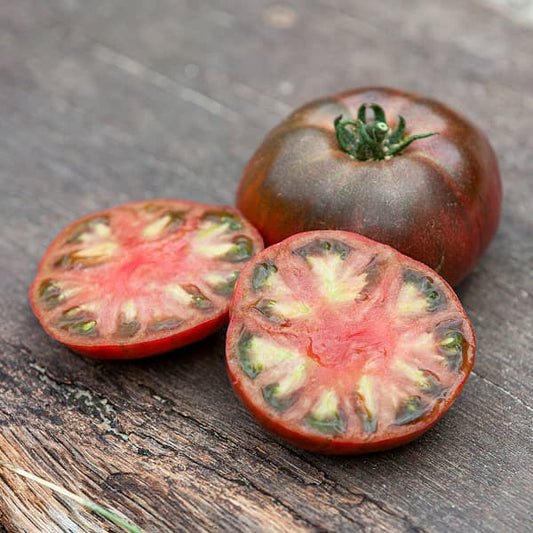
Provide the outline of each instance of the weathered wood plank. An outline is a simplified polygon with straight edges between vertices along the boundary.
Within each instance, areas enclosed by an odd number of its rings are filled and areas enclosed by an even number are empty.
[[[505,191],[504,217],[516,219],[502,226],[493,246],[461,292],[469,312],[477,312],[469,306],[468,288],[479,275],[492,281],[480,298],[496,313],[498,308],[513,310],[512,324],[524,333],[525,344],[532,341],[525,319],[533,283],[527,265],[533,256],[533,245],[513,229],[518,225],[527,233],[533,230],[526,199],[531,188],[525,155],[532,150],[528,121],[521,119],[525,109],[533,108],[526,75],[533,46],[532,31],[518,30],[508,21],[494,16],[488,19],[478,7],[456,2],[451,9],[420,2],[406,23],[396,32],[396,21],[383,5],[364,4],[355,11],[349,2],[337,2],[334,10],[319,1],[313,10],[297,9],[292,28],[267,27],[268,4],[247,4],[232,10],[232,2],[222,3],[215,11],[205,8],[194,10],[194,20],[221,44],[215,63],[202,45],[196,46],[197,32],[193,23],[182,29],[179,21],[187,19],[187,3],[166,1],[152,7],[115,1],[104,8],[78,11],[81,20],[61,11],[65,18],[48,37],[49,47],[42,47],[44,56],[34,63],[32,75],[38,86],[64,107],[71,103],[81,124],[69,134],[77,143],[60,151],[78,159],[76,165],[89,172],[94,151],[107,142],[114,145],[106,150],[108,169],[84,177],[85,186],[104,180],[103,197],[90,206],[91,210],[110,203],[104,191],[109,190],[111,180],[123,183],[119,202],[131,197],[176,194],[176,181],[185,180],[192,198],[231,202],[241,168],[265,129],[277,121],[284,111],[265,104],[261,97],[271,80],[284,80],[297,89],[288,100],[295,105],[309,98],[358,83],[388,83],[393,77],[398,85],[436,95],[474,118],[489,132],[500,155]],[[306,52],[316,39],[313,31],[325,18],[337,31],[327,52],[357,66],[357,82],[350,69],[336,68],[334,79],[317,76],[317,86],[294,82],[295,69],[286,64],[287,30],[294,31]],[[517,393],[526,399],[530,377],[523,343],[512,354],[493,337],[488,345],[496,348],[495,365],[482,370],[493,381],[504,386],[510,378]],[[246,58],[253,55],[227,27],[246,37],[245,28],[260,26],[272,49],[266,60],[277,63],[259,69],[250,67]],[[63,38],[63,24],[75,35],[75,49],[88,63],[82,70],[73,59],[64,58],[57,64],[54,51]],[[219,115],[178,97],[184,89],[192,90],[229,110]],[[500,269],[509,272],[520,292],[516,302],[508,286],[493,286],[501,281]],[[55,127],[63,128],[64,116],[49,108],[46,135]],[[355,38],[363,40],[353,53],[343,53],[343,43]],[[519,66],[510,83],[509,58],[512,49],[513,63]],[[50,148],[54,156],[42,158],[48,162],[58,158],[59,148],[55,142]],[[461,39],[452,41],[444,37],[456,26]],[[235,88],[251,86],[247,102]],[[194,80],[187,76],[187,67],[193,65],[199,70]],[[195,180],[193,174],[211,169],[205,180]],[[442,69],[451,73],[434,84],[435,77]],[[146,174],[155,174],[159,180],[146,185]],[[94,196],[99,187],[78,188]],[[520,153],[513,147],[514,138],[522,139]],[[416,76],[420,64],[425,64],[425,77]],[[234,126],[227,128],[228,115],[235,118]],[[224,137],[215,134],[220,127],[227,133]],[[251,44],[258,47],[262,41],[255,37]],[[143,31],[145,20],[150,20],[150,29]],[[472,43],[477,37],[483,53]],[[186,50],[175,43],[190,42]],[[109,87],[104,98],[98,88]],[[472,21],[481,21],[472,31]],[[43,133],[36,138],[40,148]],[[505,114],[494,112],[504,106]],[[227,25],[217,23],[222,16]],[[137,195],[132,187],[140,185]],[[506,186],[512,175],[512,187]],[[494,316],[494,324],[503,318]],[[275,67],[281,72],[274,78]]]
[[[10,404],[20,400],[19,395],[31,395],[33,402],[19,407],[14,420],[38,420],[37,437],[21,426],[11,426],[9,451],[17,440],[29,448],[37,465],[53,446],[57,461],[75,471],[75,478],[59,466],[49,470],[79,486],[92,487],[83,476],[89,476],[101,489],[96,493],[108,495],[109,487],[98,478],[106,478],[96,467],[116,473],[118,493],[129,495],[128,482],[143,485],[135,490],[139,507],[154,515],[169,507],[163,495],[170,490],[185,491],[171,507],[186,499],[202,510],[203,521],[230,520],[222,511],[210,507],[212,499],[245,499],[243,515],[231,518],[245,530],[250,519],[258,528],[270,512],[273,524],[283,509],[297,516],[305,527],[339,528],[361,525],[407,530],[413,525],[430,530],[460,529],[465,522],[479,529],[495,530],[519,529],[530,508],[522,496],[531,492],[528,476],[530,447],[524,446],[522,424],[532,413],[501,391],[495,395],[492,386],[477,378],[471,380],[464,394],[436,429],[416,443],[404,449],[362,458],[327,458],[290,450],[284,444],[266,436],[249,418],[226,385],[219,336],[216,356],[209,341],[202,342],[198,353],[184,353],[182,357],[166,357],[125,365],[95,363],[78,358],[73,370],[60,349],[40,365],[26,346],[5,347],[13,383],[3,393]],[[263,498],[276,500],[276,506],[268,511]],[[491,432],[484,431],[488,419],[498,423]],[[280,523],[286,530],[296,526],[289,521]],[[165,526],[161,518],[155,531]],[[23,466],[33,469],[28,458]],[[258,508],[264,513],[252,518]],[[139,510],[133,516],[145,517]],[[182,520],[193,519],[187,513]],[[396,520],[386,521],[391,514]]]
[[[533,149],[530,127],[533,31],[471,1],[378,3],[316,0],[279,5],[264,1],[225,0],[199,3],[192,0],[114,0],[99,2],[21,0],[0,6],[0,286],[0,456],[113,506],[149,531],[202,530],[526,531],[532,528],[531,391],[533,218],[529,206],[532,196],[529,159]],[[480,347],[474,375],[450,412],[427,436],[400,450],[358,458],[328,458],[293,450],[261,430],[232,395],[223,367],[224,332],[174,354],[132,363],[103,363],[84,360],[46,337],[30,312],[25,295],[39,258],[51,238],[70,220],[90,211],[132,199],[167,196],[231,203],[241,169],[263,134],[289,110],[312,97],[363,83],[392,84],[434,95],[465,112],[489,132],[500,157],[506,196],[501,227],[492,247],[459,291],[476,328]],[[99,531],[108,527],[98,518],[3,470],[0,474],[0,522],[9,531]]]

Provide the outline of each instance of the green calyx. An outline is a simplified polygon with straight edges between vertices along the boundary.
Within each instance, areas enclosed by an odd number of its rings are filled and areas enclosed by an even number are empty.
[[[356,120],[344,120],[342,115],[338,116],[334,122],[337,139],[342,150],[359,161],[390,159],[400,153],[415,140],[429,137],[437,133],[428,133],[413,135],[405,137],[406,122],[402,116],[398,116],[398,127],[393,131],[387,123],[384,109],[376,104],[362,104],[359,108]],[[366,116],[368,108],[372,109],[374,116],[374,121],[367,122]]]

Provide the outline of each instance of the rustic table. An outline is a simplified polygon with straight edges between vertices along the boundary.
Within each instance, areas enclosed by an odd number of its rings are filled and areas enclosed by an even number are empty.
[[[363,0],[291,0],[281,4],[259,0],[15,0],[0,4],[0,286],[0,457],[115,509],[147,531],[467,531],[524,532],[533,530],[530,399],[533,349],[533,218],[532,214],[533,10],[524,2],[513,11],[504,0],[409,0],[373,3]],[[501,226],[490,249],[458,291],[478,333],[479,349],[474,372],[458,401],[436,427],[413,444],[389,452],[357,457],[325,457],[296,450],[261,430],[233,395],[224,368],[224,331],[178,352],[146,360],[118,363],[91,361],[70,351],[46,336],[29,309],[27,291],[40,257],[55,234],[70,221],[86,213],[131,200],[170,196],[214,203],[232,203],[242,167],[266,132],[293,108],[317,96],[367,84],[384,84],[430,94],[465,113],[487,131],[500,158],[505,197]],[[33,482],[0,469],[0,532],[115,531],[106,521]]]

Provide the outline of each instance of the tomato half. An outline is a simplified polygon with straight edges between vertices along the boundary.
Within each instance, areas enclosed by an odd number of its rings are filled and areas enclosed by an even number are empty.
[[[269,133],[246,167],[237,193],[237,206],[259,230],[268,246],[300,231],[332,229],[353,231],[389,245],[433,268],[454,286],[467,275],[490,242],[497,228],[501,209],[501,182],[496,157],[486,136],[469,121],[440,102],[417,95],[386,88],[362,88],[314,101],[297,110]]]
[[[239,397],[263,426],[297,446],[313,451],[332,454],[363,453],[391,448],[411,441],[429,429],[448,409],[466,382],[474,362],[475,338],[472,327],[455,294],[446,282],[428,267],[401,254],[391,248],[352,233],[337,231],[315,231],[296,235],[263,251],[247,264],[237,282],[231,306],[226,351],[227,366],[231,382]]]
[[[30,301],[35,314],[50,335],[79,353],[96,358],[139,358],[171,350],[196,341],[210,334],[226,322],[229,303],[235,282],[244,263],[264,247],[259,233],[233,208],[205,205],[175,200],[154,200],[145,202],[126,204],[84,217],[70,224],[52,243],[43,257],[30,290]]]

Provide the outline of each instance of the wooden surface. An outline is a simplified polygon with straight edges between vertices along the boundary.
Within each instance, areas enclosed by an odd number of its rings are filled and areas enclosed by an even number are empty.
[[[0,5],[0,457],[118,510],[147,531],[467,531],[532,532],[531,362],[533,355],[532,211],[533,21],[507,12],[503,1],[461,0],[370,2],[363,0],[295,0],[283,4],[246,0],[3,0]],[[503,218],[495,241],[459,293],[477,331],[479,349],[475,369],[465,389],[446,417],[419,441],[396,451],[354,458],[322,457],[290,448],[258,427],[232,394],[223,361],[224,331],[179,352],[133,363],[95,362],[74,354],[47,337],[30,311],[26,295],[40,256],[56,233],[73,218],[125,201],[156,197],[175,197],[215,203],[232,203],[242,166],[267,131],[291,109],[316,96],[366,84],[387,84],[432,95],[465,113],[487,131],[499,156],[505,195]],[[0,470],[0,525],[8,532],[115,531],[96,516],[34,484]]]

